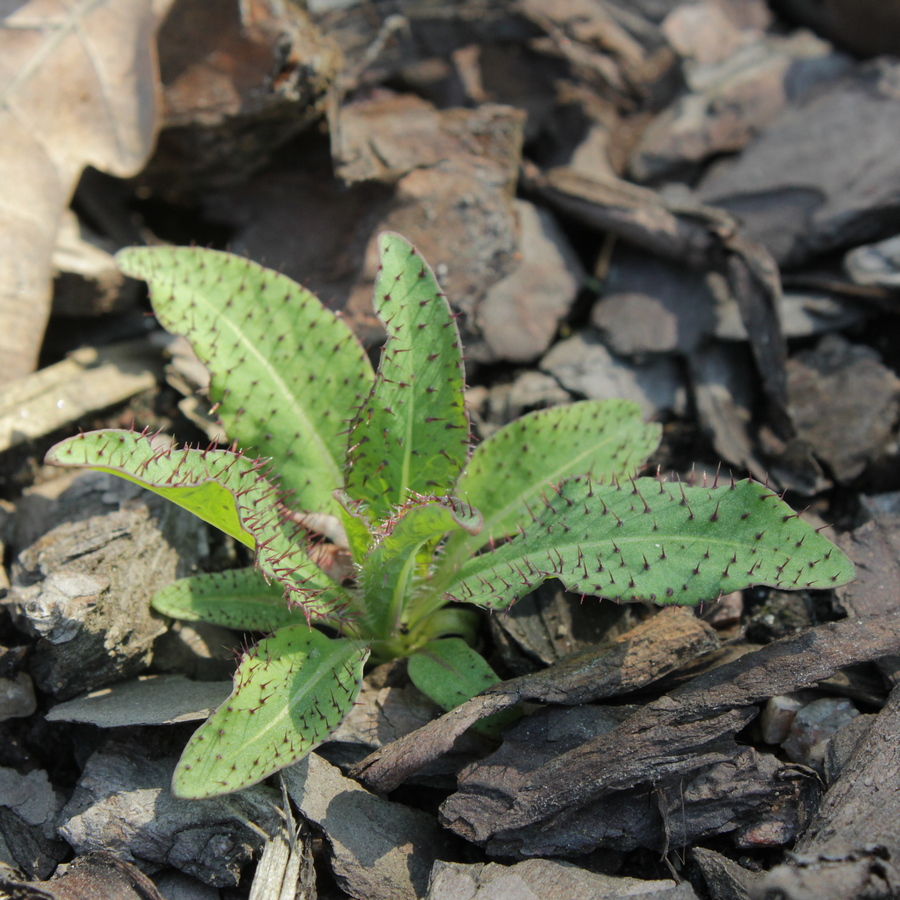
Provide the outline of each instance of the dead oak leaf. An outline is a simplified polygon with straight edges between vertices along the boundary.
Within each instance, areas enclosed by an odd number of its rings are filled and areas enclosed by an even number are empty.
[[[123,178],[140,172],[152,149],[157,131],[159,82],[154,34],[172,0],[9,0],[0,0],[0,261],[0,383],[23,376],[34,369],[50,309],[52,256],[60,219],[71,198],[81,172],[88,165]]]

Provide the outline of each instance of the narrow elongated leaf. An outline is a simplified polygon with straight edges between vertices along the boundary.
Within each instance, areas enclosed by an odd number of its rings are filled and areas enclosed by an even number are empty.
[[[660,425],[644,422],[640,407],[631,401],[609,400],[605,401],[585,401],[531,413],[503,427],[479,445],[466,466],[454,491],[455,496],[480,510],[486,523],[477,536],[457,534],[449,541],[444,554],[444,566],[455,567],[486,543],[512,534],[530,519],[530,509],[541,504],[541,494],[569,477],[589,474],[597,480],[625,479],[632,476],[658,446],[661,434]]]
[[[751,480],[714,488],[684,485],[643,478],[620,485],[598,484],[585,477],[565,481],[558,493],[553,492],[522,532],[494,551],[477,557],[463,565],[448,593],[454,598],[495,609],[504,608],[551,576],[560,579],[569,590],[625,601],[645,600],[663,604],[692,604],[758,583],[786,589],[831,588],[849,581],[854,575],[853,565],[834,545],[804,522],[770,490]]]
[[[407,602],[417,578],[421,579],[427,572],[417,570],[419,549],[458,528],[476,532],[482,524],[479,513],[445,498],[412,501],[389,524],[390,530],[368,554],[361,569],[360,582],[372,634],[379,639],[387,639],[400,633]]]
[[[134,482],[174,502],[256,550],[258,566],[265,575],[282,583],[293,601],[302,607],[309,618],[319,620],[340,615],[351,600],[346,592],[328,579],[305,553],[305,534],[301,527],[285,522],[275,488],[265,477],[266,460],[254,460],[233,451],[158,448],[146,434],[109,430],[81,434],[55,445],[47,454],[47,463],[106,471]]]
[[[256,455],[276,459],[282,487],[293,494],[294,505],[305,510],[339,515],[332,491],[343,486],[347,420],[370,390],[373,374],[366,355],[346,324],[323,306],[315,296],[285,276],[231,254],[193,248],[134,248],[121,251],[116,259],[125,273],[149,282],[154,310],[165,329],[186,337],[211,374],[210,394],[230,440]]]
[[[375,289],[375,309],[389,334],[374,385],[351,429],[348,456],[347,494],[368,504],[373,519],[385,518],[412,494],[439,495],[449,493],[465,463],[469,444],[468,420],[463,399],[463,374],[459,335],[449,307],[430,269],[413,246],[398,235],[387,233],[380,237],[381,266]]]
[[[305,622],[303,612],[289,607],[284,597],[285,587],[279,583],[268,584],[255,566],[215,573],[206,573],[177,580],[156,593],[152,599],[152,607],[164,615],[186,621],[202,621],[238,630],[271,632],[285,626]]]
[[[174,773],[172,791],[178,797],[197,799],[229,793],[253,784],[282,768],[297,762],[339,725],[352,706],[360,688],[363,666],[369,653],[360,642],[347,639],[332,639],[303,624],[284,628],[246,653],[237,673],[233,693],[191,738]]]

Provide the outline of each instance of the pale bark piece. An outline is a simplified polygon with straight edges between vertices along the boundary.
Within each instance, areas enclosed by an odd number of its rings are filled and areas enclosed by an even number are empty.
[[[837,335],[828,335],[813,349],[796,354],[788,363],[788,386],[790,406],[798,437],[809,443],[817,457],[824,462],[837,481],[847,484],[863,473],[870,464],[877,462],[892,452],[893,433],[900,414],[900,379],[884,365],[876,349],[863,345],[854,345]]]
[[[797,266],[823,253],[850,245],[876,240],[894,233],[896,222],[896,197],[900,172],[894,153],[883,150],[900,142],[900,64],[886,59],[860,69],[851,76],[820,88],[791,106],[734,160],[724,162],[710,171],[697,188],[702,201],[723,207],[740,219],[748,236],[766,246],[779,264]]]
[[[766,466],[759,460],[751,430],[755,395],[750,357],[746,349],[716,342],[697,349],[689,355],[688,364],[693,386],[694,401],[701,427],[712,439],[713,447],[721,458],[740,472],[747,471],[759,481],[766,481]]]
[[[163,193],[195,195],[198,189],[237,183],[264,166],[284,143],[321,118],[340,65],[340,52],[333,42],[323,35],[299,4],[268,0],[221,0],[213,5],[200,0],[178,0],[161,27],[158,40],[162,91],[162,129],[157,150],[140,180]]]
[[[836,591],[837,600],[848,615],[876,615],[900,607],[900,512],[874,512],[872,519],[850,532],[838,534],[838,544],[854,563],[857,570],[857,578]]]
[[[427,117],[439,130],[422,148],[423,166],[415,166],[391,186],[367,180],[348,188],[332,175],[330,161],[312,156],[304,171],[278,169],[257,177],[246,186],[208,197],[205,206],[210,217],[232,224],[237,232],[231,249],[280,270],[318,295],[331,309],[341,310],[364,344],[383,341],[383,330],[372,312],[372,293],[379,264],[377,234],[389,229],[407,236],[430,263],[441,286],[456,309],[472,320],[489,287],[515,270],[519,238],[514,202],[525,114],[510,107],[488,104],[473,110],[444,110]],[[302,242],[297,240],[297,222],[315,222],[317,227],[305,230]],[[428,149],[446,139],[444,154],[436,161]],[[468,347],[484,341],[476,334],[463,333]],[[372,108],[389,115],[392,107],[384,100]]]
[[[289,795],[303,817],[323,830],[330,844],[332,870],[341,889],[358,900],[413,900],[424,895],[432,866],[444,846],[446,838],[432,817],[423,812],[376,797],[314,753],[282,773]]]
[[[714,333],[716,326],[716,300],[701,273],[625,246],[616,247],[604,284],[603,295],[591,311],[591,323],[603,333],[605,342],[614,353],[624,356],[675,352],[686,354],[694,350]]]
[[[704,271],[713,271],[719,274],[738,305],[751,345],[764,392],[770,402],[773,426],[786,436],[792,432],[788,416],[785,366],[787,351],[778,316],[781,288],[777,266],[768,251],[745,235],[734,218],[720,210],[691,201],[669,200],[649,189],[610,177],[591,177],[564,167],[542,173],[526,165],[522,182],[550,205],[591,227],[611,232],[666,259]]]
[[[844,268],[851,278],[856,284],[868,286],[874,285],[895,290],[900,287],[900,236],[894,236],[883,241],[874,244],[857,247],[847,253],[844,259]]]
[[[630,172],[639,182],[691,174],[706,160],[716,154],[739,151],[779,116],[789,103],[823,81],[839,77],[851,67],[848,57],[833,53],[831,46],[808,32],[800,32],[786,36],[741,32],[726,24],[722,41],[710,35],[698,52],[708,54],[688,69],[687,76],[690,92],[678,99],[653,120],[643,133],[629,162]],[[685,4],[672,15],[687,18],[688,10],[699,8],[701,4]],[[715,9],[715,4],[707,3],[705,9]]]
[[[615,357],[608,349],[597,331],[589,329],[577,333],[553,346],[540,362],[541,370],[554,376],[565,389],[590,399],[627,399],[637,403],[646,417],[656,417],[668,412],[685,413],[687,405],[686,391],[677,362],[665,356],[654,356],[643,362],[635,362]]]
[[[524,113],[509,106],[486,104],[473,110],[446,110],[439,113],[440,130],[448,132],[444,157],[430,165],[426,145],[423,164],[397,180],[390,202],[374,224],[376,233],[368,240],[361,269],[352,288],[348,303],[352,310],[369,309],[379,263],[376,232],[392,229],[408,238],[430,264],[441,287],[456,309],[466,314],[459,321],[466,355],[488,363],[493,357],[477,327],[478,310],[491,286],[515,271],[519,246],[519,227],[515,206],[515,193],[523,139]]]
[[[142,392],[155,388],[161,375],[161,360],[144,339],[100,348],[85,347],[73,352],[64,360],[4,386],[0,407],[0,452],[23,442],[48,435],[83,418],[86,414],[115,406]]]
[[[231,694],[232,682],[195,682],[178,675],[141,676],[133,681],[121,683],[89,693],[83,697],[55,705],[46,715],[47,721],[61,721],[86,723],[105,728],[139,725],[158,725],[206,719]]]
[[[484,785],[476,784],[468,797],[467,779],[479,780],[477,765],[460,782],[460,790],[442,806],[445,819],[458,832],[479,843],[515,835],[516,830],[541,823],[548,828],[614,792],[723,761],[720,742],[736,732],[758,713],[754,706],[775,694],[793,691],[822,680],[841,667],[880,658],[895,652],[900,640],[900,613],[895,611],[887,615],[848,620],[812,628],[795,637],[783,639],[701,675],[629,716],[621,725],[529,772],[511,795],[485,792]]]
[[[353,774],[374,789],[383,792],[392,790],[425,764],[450,749],[461,734],[475,721],[525,700],[572,705],[627,693],[643,687],[717,646],[718,642],[712,629],[684,608],[670,607],[615,639],[611,644],[587,649],[567,657],[548,669],[495,685],[436,720],[368,757],[353,769]]]
[[[0,845],[7,848],[11,862],[31,878],[47,878],[68,853],[65,844],[58,839],[56,832],[57,818],[63,805],[63,797],[51,784],[45,770],[35,770],[24,775],[11,768],[0,768]]]
[[[477,326],[488,347],[490,361],[504,360],[516,363],[532,362],[542,355],[550,346],[560,324],[569,312],[584,279],[583,269],[564,235],[550,213],[522,200],[516,200],[515,206],[519,227],[519,263],[512,273],[489,288],[477,311]]]
[[[150,662],[155,638],[165,631],[165,622],[151,612],[150,599],[156,590],[194,571],[209,550],[206,531],[190,513],[124,480],[101,473],[90,473],[77,478],[55,503],[59,524],[20,552],[15,563],[10,599],[17,626],[37,639],[30,661],[30,672],[39,688],[63,699],[139,674]]]
[[[183,900],[172,896],[163,896],[148,877],[138,868],[129,862],[103,850],[76,859],[70,863],[59,867],[50,880],[39,882],[27,882],[9,877],[0,872],[0,889],[4,888],[11,893],[6,896],[21,897],[36,900],[92,900],[96,897],[101,897],[105,900]]]
[[[754,893],[755,898],[797,900],[815,897],[819,900],[840,900],[847,897],[887,898],[895,896],[900,882],[900,841],[896,824],[900,819],[900,745],[896,739],[900,727],[900,688],[895,688],[886,705],[860,740],[838,779],[827,792],[816,817],[796,847],[792,865],[776,867],[766,875]]]
[[[0,161],[0,181],[4,186],[4,201],[0,217],[0,308],[5,324],[0,340],[0,380],[7,382],[24,376],[34,369],[50,309],[52,259],[59,222],[85,165],[122,177],[136,175],[149,157],[157,130],[157,68],[154,42],[156,29],[170,3],[147,0],[82,1],[64,7],[45,0],[31,0],[11,8],[0,27],[0,131],[4,136]]]
[[[251,823],[267,834],[276,831],[278,820],[274,805],[279,798],[275,790],[257,785],[227,797],[201,801],[179,800],[171,795],[170,784],[176,761],[172,758],[149,758],[139,745],[109,742],[88,759],[76,789],[61,815],[60,834],[79,854],[104,850],[149,869],[170,866],[218,887],[238,884],[242,866],[260,851],[264,837],[247,823]]]
[[[596,873],[579,867],[573,863],[553,860],[533,859],[507,866],[496,863],[478,863],[472,864],[437,862],[432,873],[426,900],[621,900],[638,897],[642,900],[696,900],[697,895],[686,881],[678,884],[671,880],[649,880]]]

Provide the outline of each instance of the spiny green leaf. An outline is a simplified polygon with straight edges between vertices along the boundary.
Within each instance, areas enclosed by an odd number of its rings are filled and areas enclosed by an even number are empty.
[[[236,497],[237,492],[249,490],[258,502],[268,499],[269,484],[258,480],[264,462],[227,450],[210,450],[174,449],[170,446],[155,444],[147,434],[125,431],[105,430],[83,433],[58,443],[48,451],[45,462],[54,465],[92,469],[113,474],[138,484],[172,501],[250,547],[255,548],[255,537],[242,522]]]
[[[477,536],[483,544],[516,532],[519,524],[530,519],[529,508],[540,503],[540,493],[570,477],[589,474],[597,480],[630,478],[657,448],[661,434],[660,425],[644,423],[639,405],[629,401],[608,400],[604,401],[585,401],[533,412],[503,427],[479,445],[466,466],[454,491],[454,496],[478,509],[484,518],[484,530]]]
[[[305,625],[283,628],[245,654],[236,676],[233,693],[191,738],[174,773],[172,791],[178,797],[197,799],[230,793],[258,782],[274,772],[299,760],[334,730],[350,710],[358,694],[368,650],[358,641],[331,638]]]
[[[215,251],[192,248],[135,248],[121,251],[116,259],[125,273],[149,282],[154,310],[165,329],[188,338],[196,354],[208,366],[211,376],[210,394],[230,440],[246,450],[276,461],[283,489],[293,492],[293,505],[306,510],[339,514],[331,492],[342,486],[348,420],[370,390],[373,376],[367,357],[349,328],[313,295],[287,277],[239,257]]]
[[[449,307],[428,265],[413,247],[399,235],[387,233],[380,237],[381,267],[375,290],[375,309],[389,333],[373,389],[364,402],[350,432],[346,491],[352,498],[366,502],[373,519],[387,518],[392,508],[403,504],[411,493],[438,495],[449,493],[462,470],[468,451],[469,431],[463,396],[463,374],[459,335]]]
[[[481,526],[481,518],[478,512],[456,503],[450,498],[418,498],[409,502],[385,526],[386,532],[366,557],[360,572],[359,584],[364,600],[367,618],[372,635],[380,639],[387,639],[400,633],[407,600],[415,585],[427,572],[417,571],[419,548],[458,528],[476,532]]]
[[[488,663],[461,638],[448,638],[431,642],[409,657],[408,674],[413,684],[447,712],[496,683],[500,680]],[[496,737],[502,729],[518,718],[519,713],[514,710],[505,710],[477,722],[475,728],[490,737]]]
[[[152,599],[152,607],[164,615],[186,621],[203,621],[237,630],[272,632],[284,626],[305,622],[303,612],[290,608],[284,597],[284,586],[279,583],[268,584],[257,568],[250,567],[215,573],[206,573],[177,580],[156,593]]]
[[[441,572],[457,566],[487,542],[515,533],[520,524],[529,520],[531,508],[540,504],[541,493],[569,477],[589,474],[599,480],[631,477],[658,446],[661,434],[660,425],[644,422],[639,406],[630,400],[582,401],[533,412],[503,427],[479,445],[466,466],[454,491],[455,496],[479,509],[485,520],[484,529],[476,536],[455,534],[445,548]],[[443,575],[438,575],[435,583],[440,584]]]
[[[842,552],[803,521],[769,489],[751,481],[709,488],[642,478],[619,485],[599,484],[586,477],[565,481],[558,493],[553,492],[520,534],[507,543],[464,564],[447,593],[455,599],[501,610],[548,578],[557,577],[569,590],[623,601],[650,601],[662,604],[692,604],[758,583],[784,589],[829,589],[853,579],[854,568]]]
[[[285,521],[276,489],[265,477],[266,460],[254,460],[234,451],[159,448],[147,434],[110,430],[84,433],[55,445],[47,454],[46,461],[50,464],[96,469],[123,477],[167,498],[256,550],[258,567],[266,576],[281,583],[309,618],[319,620],[339,615],[351,600],[344,590],[330,581],[305,553],[306,537],[302,529]]]
[[[353,500],[343,491],[336,491],[335,496],[340,505],[342,522],[353,561],[360,566],[374,543],[374,538],[370,529],[371,524],[365,510],[365,505]]]

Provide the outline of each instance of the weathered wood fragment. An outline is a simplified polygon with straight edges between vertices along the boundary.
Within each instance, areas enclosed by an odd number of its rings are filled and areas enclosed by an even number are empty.
[[[755,898],[797,900],[813,896],[820,900],[842,900],[847,897],[888,898],[900,895],[900,752],[900,688],[895,688],[886,705],[862,738],[838,778],[828,791],[814,820],[797,845],[791,865],[780,866],[768,873],[754,893]]]
[[[443,805],[442,814],[455,830],[481,842],[539,823],[549,826],[614,792],[657,781],[662,777],[695,770],[725,760],[721,743],[756,715],[755,705],[775,694],[792,691],[825,678],[841,666],[878,658],[896,651],[900,641],[900,611],[881,616],[830,623],[777,642],[706,673],[634,713],[614,729],[560,755],[527,774],[510,794],[501,787],[494,792],[481,779],[475,765],[460,780],[460,790]]]
[[[644,686],[719,645],[712,629],[685,609],[669,608],[619,637],[610,645],[575,653],[546,670],[498,684],[424,727],[370,755],[353,769],[353,774],[375,790],[386,792],[396,787],[425,764],[451,748],[458,737],[475,721],[525,700],[573,705],[628,693]]]

